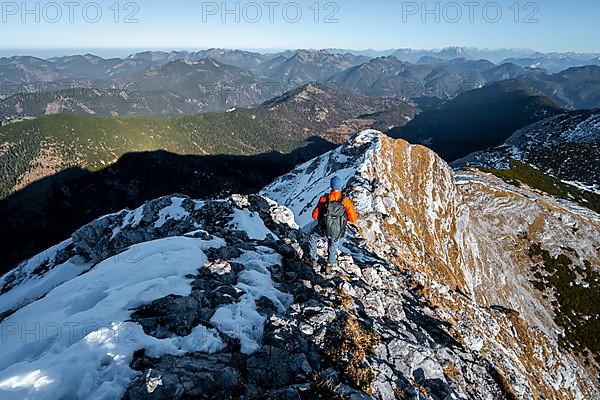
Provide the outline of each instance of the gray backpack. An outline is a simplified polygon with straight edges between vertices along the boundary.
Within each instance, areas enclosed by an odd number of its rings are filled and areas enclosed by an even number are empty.
[[[348,221],[345,205],[340,201],[331,201],[328,199],[327,203],[324,204],[321,211],[318,223],[319,234],[329,239],[338,240],[344,236]]]

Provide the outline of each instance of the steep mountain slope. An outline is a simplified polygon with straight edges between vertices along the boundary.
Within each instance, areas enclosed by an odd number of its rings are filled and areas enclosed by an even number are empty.
[[[499,82],[477,89],[465,92],[453,99],[433,107],[427,108],[405,126],[392,129],[389,133],[392,137],[402,138],[414,143],[427,145],[449,162],[476,151],[500,144],[518,129],[562,111],[560,107],[547,97],[540,95],[518,80],[508,80]]]
[[[278,98],[274,103],[249,109],[241,108],[229,112],[170,118],[148,117],[104,118],[62,115],[53,115],[0,128],[0,157],[1,163],[0,197],[3,197],[33,181],[71,166],[96,170],[114,162],[126,152],[164,150],[179,154],[222,154],[251,155],[272,151],[289,152],[305,145],[308,138],[315,135],[336,142],[346,140],[354,132],[369,124],[382,127],[401,126],[416,114],[416,107],[391,99],[365,98],[333,87],[312,84]]]
[[[177,195],[154,200],[132,211],[126,210],[103,217],[79,229],[72,237],[0,278],[0,326],[8,331],[0,364],[0,393],[5,397],[28,397],[33,399],[80,398],[173,399],[200,397],[435,399],[585,399],[598,397],[598,384],[566,347],[559,346],[550,307],[526,278],[538,255],[526,250],[529,243],[574,261],[573,268],[585,259],[597,274],[598,260],[589,244],[598,246],[599,216],[524,189],[519,192],[506,190],[502,182],[480,172],[460,177],[457,185],[452,169],[428,149],[391,139],[375,131],[365,131],[337,149],[298,167],[266,188],[263,193],[289,204],[302,227],[310,220],[310,205],[326,188],[331,174],[343,175],[362,218],[344,244],[338,275],[324,280],[312,258],[323,254],[322,244],[299,229],[290,210],[261,196],[232,196],[225,200],[197,201]],[[43,327],[70,324],[72,334],[58,336],[54,333],[20,336],[19,331],[34,315]],[[580,294],[598,291],[596,282],[576,281]],[[520,247],[496,239],[497,232],[516,240]],[[556,300],[562,304],[562,287]],[[502,214],[512,223],[497,219]]]
[[[305,132],[317,135],[333,143],[340,143],[345,141],[356,132],[368,127],[375,127],[381,130],[386,131],[396,126],[404,126],[408,121],[412,120],[419,110],[415,106],[397,99],[360,96],[349,90],[330,85],[317,83],[310,83],[264,103],[259,109],[267,110],[268,114],[280,121],[282,126],[289,126],[288,131],[295,131],[302,125]],[[323,131],[323,124],[328,124],[328,129]]]
[[[598,214],[522,186],[519,190],[488,174],[480,172],[461,173],[455,180],[453,172],[439,157],[424,148],[364,132],[351,144],[303,165],[265,189],[264,194],[291,208],[301,226],[309,223],[311,207],[327,188],[329,177],[336,174],[344,179],[361,217],[345,247],[350,252],[358,243],[403,270],[410,270],[420,275],[420,292],[445,316],[440,319],[449,323],[455,339],[464,345],[479,351],[508,377],[514,398],[566,398],[570,396],[585,398],[574,386],[582,385],[597,394],[597,363],[600,358],[597,343],[587,335],[597,326],[598,310],[592,299],[600,293],[596,280],[599,276],[598,242],[600,225]],[[373,304],[386,304],[387,298],[372,298]],[[595,365],[587,378],[585,371],[589,362]],[[569,354],[571,346],[575,346],[578,361]],[[469,301],[474,301],[475,309],[469,307]]]
[[[258,154],[275,150],[287,152],[304,145],[307,136],[291,134],[273,127],[270,119],[256,116],[253,110],[241,109],[233,113],[221,113],[175,118],[141,117],[117,118],[105,118],[59,115],[47,116],[34,120],[9,125],[0,129],[0,135],[2,144],[2,198],[38,179],[75,166],[95,171],[109,165],[126,153],[138,151],[164,150],[179,154],[232,154],[245,155]]]
[[[537,169],[568,182],[591,187],[597,191],[600,186],[600,172],[597,167],[600,163],[600,110],[583,110],[558,114],[518,130],[499,147],[485,151],[474,153],[451,164],[456,167],[471,166],[478,166],[496,169],[510,169],[510,159],[521,161],[532,165]]]

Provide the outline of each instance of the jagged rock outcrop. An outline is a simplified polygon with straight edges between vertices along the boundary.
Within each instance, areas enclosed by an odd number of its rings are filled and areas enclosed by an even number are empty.
[[[199,202],[177,194],[151,201],[137,209],[109,215],[81,228],[69,239],[0,278],[0,323],[7,341],[1,342],[0,389],[3,398],[125,398],[129,399],[238,398],[297,399],[424,399],[587,399],[599,396],[592,375],[559,339],[550,302],[529,281],[537,255],[547,248],[554,257],[569,245],[572,262],[597,270],[598,260],[588,245],[598,247],[598,215],[523,188],[517,192],[487,175],[474,172],[462,174],[457,183],[454,172],[431,151],[366,130],[336,150],[298,167],[257,195]],[[310,235],[310,211],[334,172],[344,178],[361,217],[346,239],[335,276],[320,273],[325,244]],[[21,328],[35,319],[44,334],[21,337]],[[67,322],[70,335],[48,335],[48,327],[57,323],[63,334]]]
[[[562,305],[573,301],[550,284],[540,282],[540,275],[560,274],[539,266],[540,262],[531,251],[538,246],[549,251],[552,257],[567,257],[571,266],[590,273],[578,274],[577,282],[572,283],[593,299],[598,293],[600,218],[596,213],[523,186],[517,188],[491,175],[476,171],[455,173],[437,155],[423,147],[392,139],[373,131],[362,133],[344,146],[300,166],[265,189],[262,193],[293,209],[301,226],[310,222],[310,210],[305,204],[314,204],[319,194],[325,191],[332,174],[344,176],[348,183],[347,190],[357,206],[361,219],[356,225],[355,236],[346,246],[353,249],[358,243],[402,270],[414,271],[423,282],[423,294],[445,315],[441,320],[450,322],[456,331],[454,337],[474,350],[484,353],[513,387],[520,398],[553,398],[586,397],[597,392],[596,368],[586,371],[588,363],[596,364],[593,356],[576,360],[568,350],[583,332],[592,330],[599,312],[591,307],[576,311]],[[556,321],[565,308],[576,315],[568,328]],[[584,347],[581,340],[575,346],[583,356],[595,350]],[[566,336],[574,340],[560,346]]]

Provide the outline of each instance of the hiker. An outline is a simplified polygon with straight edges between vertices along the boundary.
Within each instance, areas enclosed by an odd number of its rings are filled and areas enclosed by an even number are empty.
[[[358,216],[350,199],[343,197],[342,191],[343,187],[342,181],[338,176],[334,176],[330,181],[331,191],[328,195],[323,195],[320,199],[312,214],[313,219],[318,221],[317,228],[317,233],[328,239],[328,255],[326,273],[331,273],[333,268],[337,263],[337,251],[340,239],[344,236],[346,228],[348,222],[353,223],[357,221]]]

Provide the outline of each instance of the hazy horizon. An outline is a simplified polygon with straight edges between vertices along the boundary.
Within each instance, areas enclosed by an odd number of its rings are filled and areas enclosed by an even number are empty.
[[[391,53],[398,50],[405,49],[409,49],[415,51],[438,51],[453,48],[459,48],[484,52],[498,52],[502,51],[520,53],[525,57],[529,55],[540,54],[574,54],[596,56],[600,54],[600,52],[556,51],[550,51],[546,52],[535,49],[523,48],[482,48],[470,46],[458,46],[453,46],[426,48],[408,47],[380,48],[375,47],[363,48],[346,48],[336,47],[318,48],[298,47],[276,48],[250,48],[228,47],[200,47],[196,48],[182,47],[129,48],[131,47],[81,48],[68,48],[64,47],[50,48],[0,48],[0,57],[25,56],[30,56],[42,58],[48,58],[68,56],[90,54],[104,58],[109,58],[113,57],[122,58],[138,53],[149,52],[166,52],[177,51],[194,52],[212,49],[231,50],[238,50],[265,54],[289,51],[305,50],[314,51],[324,50],[328,51],[335,50],[360,53],[364,52],[385,53]]]

